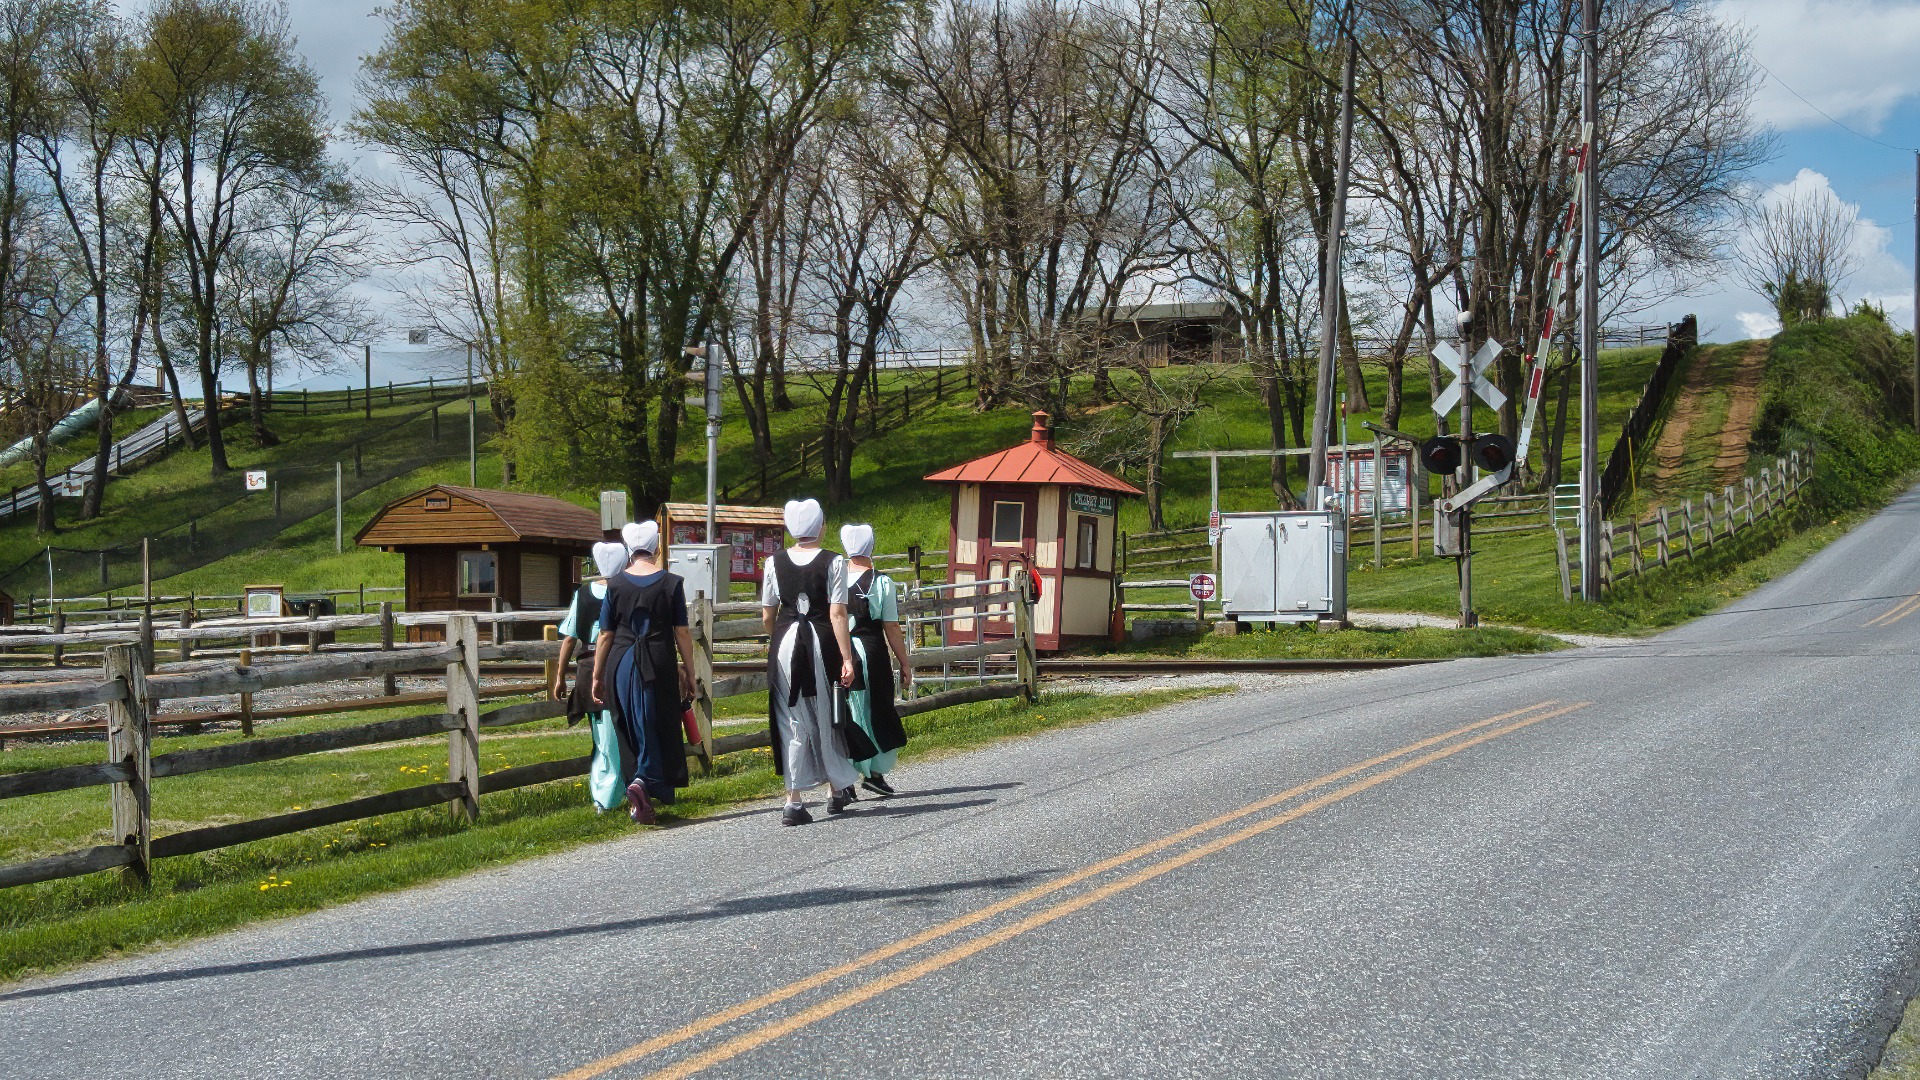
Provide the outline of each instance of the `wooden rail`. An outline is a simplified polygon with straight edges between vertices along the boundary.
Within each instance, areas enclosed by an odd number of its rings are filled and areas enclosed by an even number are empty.
[[[280,662],[194,664],[194,670],[155,674],[143,642],[107,644],[99,677],[44,685],[0,686],[0,712],[106,705],[107,761],[0,775],[0,800],[98,786],[107,787],[113,834],[123,841],[0,867],[0,888],[120,868],[140,883],[150,881],[152,859],[191,854],[369,817],[442,805],[471,822],[484,795],[586,774],[591,757],[533,763],[483,774],[478,766],[481,732],[565,716],[566,703],[545,699],[480,710],[479,665],[486,658],[552,660],[558,656],[558,640],[482,644],[482,616],[445,613],[446,642],[380,651],[328,654]],[[154,835],[151,791],[153,780],[442,735],[448,739],[448,780],[252,820]],[[380,721],[153,755],[150,746],[157,704],[170,698],[240,694],[414,670],[428,666],[445,667],[444,708]],[[1023,595],[992,581],[984,596],[929,596],[909,601],[936,619],[955,609],[979,613],[989,602],[1009,606],[1016,631],[1014,639],[930,650],[914,666],[946,666],[959,659],[980,658],[984,669],[978,683],[902,702],[903,716],[974,701],[1036,694],[1031,622]],[[709,766],[714,755],[767,744],[767,731],[715,738],[711,726],[715,699],[765,689],[765,671],[714,678],[712,651],[720,639],[765,636],[758,619],[716,620],[716,605],[697,598],[690,607],[700,738],[688,751]],[[1012,653],[1017,663],[1018,677],[985,676],[984,657]]]
[[[1623,523],[1601,521],[1598,549],[1601,588],[1610,590],[1622,581],[1692,558],[1774,516],[1794,501],[1812,475],[1813,456],[1811,450],[1776,458],[1772,467],[1702,497],[1697,515],[1693,498],[1684,501],[1677,512],[1664,505],[1649,515],[1629,519]],[[1572,574],[1564,532],[1557,545],[1564,592],[1570,599]]]

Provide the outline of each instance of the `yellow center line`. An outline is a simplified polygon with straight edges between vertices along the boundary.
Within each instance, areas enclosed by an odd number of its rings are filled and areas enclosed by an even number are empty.
[[[1342,768],[1276,794],[1111,857],[894,942],[856,958],[666,1032],[560,1075],[556,1080],[589,1080],[721,1027],[769,1007],[982,922],[1073,885],[1369,769],[1479,729],[1555,705],[1549,699],[1514,711],[1470,723]]]
[[[893,989],[950,966],[987,949],[1232,846],[1461,751],[1533,725],[1586,707],[1591,702],[1579,702],[1499,728],[1432,752],[1317,797],[1288,810],[1145,867],[1115,881],[1036,912],[1019,921],[961,943],[900,970],[841,993],[817,1005],[727,1041],[711,1049],[649,1074],[645,1080],[678,1080],[727,1061]]]
[[[1906,598],[1893,608],[1864,624],[1863,627],[1886,626],[1891,625],[1910,615],[1916,610],[1920,610],[1920,592]]]

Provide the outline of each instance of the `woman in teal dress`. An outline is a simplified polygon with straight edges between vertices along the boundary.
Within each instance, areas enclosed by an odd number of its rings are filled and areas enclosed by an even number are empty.
[[[874,757],[854,762],[866,789],[882,796],[896,793],[885,775],[893,771],[899,751],[908,740],[895,706],[896,669],[900,690],[911,687],[912,671],[898,613],[897,587],[890,577],[873,568],[874,529],[869,525],[844,525],[840,536],[848,561],[848,605],[852,646],[855,659],[855,682],[847,697],[850,715],[879,752]]]

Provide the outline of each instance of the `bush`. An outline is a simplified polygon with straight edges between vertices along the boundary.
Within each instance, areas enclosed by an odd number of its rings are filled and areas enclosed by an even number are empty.
[[[1808,507],[1820,513],[1838,513],[1878,503],[1891,485],[1920,466],[1920,438],[1911,429],[1912,394],[1911,337],[1895,334],[1880,313],[1860,310],[1846,318],[1801,323],[1783,330],[1770,345],[1765,376],[1767,389],[1753,437],[1755,451],[1771,456],[1812,449],[1817,461]]]

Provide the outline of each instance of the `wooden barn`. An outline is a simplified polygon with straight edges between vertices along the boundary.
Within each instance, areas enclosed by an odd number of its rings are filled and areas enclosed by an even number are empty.
[[[1128,482],[1054,447],[1047,412],[1036,412],[1028,442],[926,476],[928,481],[955,484],[950,521],[950,582],[1001,579],[1033,572],[1040,580],[1040,596],[1032,611],[1036,649],[1054,652],[1073,644],[1107,639],[1113,610],[1118,498],[1144,494]],[[955,643],[973,642],[980,632],[972,620],[956,620],[948,638]],[[980,619],[987,639],[1012,635],[1012,624],[1006,619]]]
[[[1110,332],[1118,350],[1133,354],[1147,367],[1164,367],[1170,364],[1239,362],[1241,333],[1239,313],[1227,302],[1145,303],[1123,307],[1115,312]]]
[[[405,602],[407,611],[460,611],[525,610],[561,607],[570,602],[579,583],[581,561],[604,535],[598,511],[557,498],[526,493],[435,485],[388,503],[355,537],[358,545],[403,553],[405,560]],[[409,640],[441,640],[439,627],[413,627]]]

